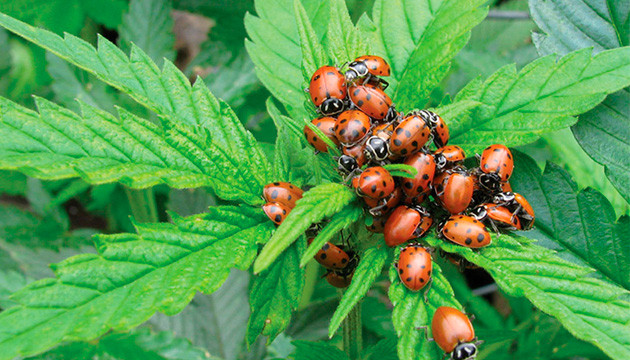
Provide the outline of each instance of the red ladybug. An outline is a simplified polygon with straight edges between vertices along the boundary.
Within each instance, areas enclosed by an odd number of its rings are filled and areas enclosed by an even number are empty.
[[[433,141],[435,145],[439,148],[444,147],[448,143],[450,136],[449,130],[447,125],[445,121],[437,114],[433,112],[426,110],[421,110],[419,113],[421,117],[425,120],[431,129],[431,133],[433,136]]]
[[[351,82],[358,78],[367,76],[369,74],[377,76],[390,76],[391,72],[391,69],[388,63],[381,57],[373,55],[365,55],[355,59],[355,60],[348,65],[349,69],[345,75],[347,81]]]
[[[430,136],[430,129],[424,121],[419,115],[413,114],[401,121],[394,131],[390,138],[390,152],[395,155],[407,156],[416,152],[422,148],[428,140]]]
[[[321,118],[315,119],[310,122],[317,127],[334,143],[339,147],[339,142],[336,136],[334,130],[334,126],[337,119],[330,117],[325,117]],[[315,133],[307,124],[303,130],[306,138],[310,145],[314,147],[318,151],[326,153],[328,152],[328,145],[315,134]]]
[[[434,189],[437,197],[444,208],[452,214],[457,214],[464,211],[468,207],[472,200],[474,189],[474,179],[465,173],[454,171],[456,172],[443,172],[434,179]]]
[[[341,248],[329,242],[326,242],[314,257],[316,261],[324,267],[330,270],[339,270],[344,268],[348,265],[350,258],[348,254]],[[313,239],[311,238],[307,240],[309,245],[312,243]]]
[[[469,216],[463,215],[453,215],[444,223],[440,227],[439,232],[439,236],[444,239],[448,240],[459,245],[471,248],[479,248],[491,244],[491,238],[483,223]]]
[[[277,202],[283,204],[292,209],[295,205],[296,201],[302,198],[303,190],[292,184],[288,182],[275,182],[266,185],[263,189],[263,197],[266,202]]]
[[[281,224],[291,211],[291,208],[281,203],[275,202],[269,202],[263,205],[263,210],[268,217],[277,225]]]
[[[512,154],[506,146],[499,144],[488,146],[482,153],[479,168],[482,173],[479,176],[479,182],[482,187],[490,191],[499,191],[501,188],[501,183],[508,181],[513,171],[514,165]]]
[[[354,271],[348,274],[340,273],[333,271],[326,274],[326,279],[329,284],[337,288],[344,288],[348,287],[351,283],[354,273]]]
[[[357,194],[362,197],[367,197],[378,200],[388,197],[395,190],[395,183],[393,178],[387,170],[380,166],[376,166],[365,169],[357,179],[355,189]]]
[[[376,200],[365,197],[364,201],[370,210],[369,209],[370,214],[374,216],[378,216],[389,213],[392,210],[399,204],[403,197],[403,193],[400,187],[396,187],[389,197],[380,200]]]
[[[402,249],[399,255],[399,259],[395,266],[397,268],[399,277],[402,283],[411,291],[418,291],[425,287],[431,280],[432,266],[432,261],[430,253],[420,244],[415,243],[408,245]]]
[[[392,134],[395,128],[394,123],[389,122],[385,122],[385,123],[378,124],[374,126],[372,130],[374,135],[380,137],[384,139],[389,139],[389,138]]]
[[[363,112],[356,110],[348,110],[341,113],[337,119],[333,128],[338,141],[346,147],[354,145],[364,139],[371,127],[371,122],[369,117]]]
[[[453,145],[449,146],[445,146],[440,148],[435,151],[434,155],[437,168],[441,169],[455,165],[465,159],[465,153],[461,147]]]
[[[418,152],[404,160],[404,164],[414,167],[417,171],[417,173],[413,179],[407,178],[402,178],[402,188],[405,194],[409,198],[415,198],[430,191],[434,178],[436,167],[434,159],[432,155],[422,152]]]
[[[478,344],[474,329],[470,321],[466,315],[457,309],[443,306],[437,308],[433,316],[431,327],[433,338],[439,347],[446,353],[451,353],[451,360],[470,360],[475,358],[477,353],[477,348]]]
[[[344,155],[350,156],[355,159],[358,168],[362,167],[367,161],[365,153],[365,142],[360,142],[352,146],[348,147],[341,148]]]
[[[367,230],[374,233],[383,233],[386,222],[389,216],[385,215],[380,215],[382,216],[373,216],[372,219],[373,220],[371,225],[366,225]]]
[[[345,106],[343,101],[347,95],[347,87],[345,77],[337,68],[330,66],[324,66],[315,71],[311,79],[309,87],[309,92],[311,99],[314,104],[323,115],[332,115],[342,112]]]
[[[519,230],[522,228],[518,217],[513,215],[511,211],[506,207],[490,203],[485,203],[478,206],[471,211],[470,215],[474,218],[493,228],[498,234],[499,229],[512,230]]]
[[[426,209],[420,206],[412,207],[401,205],[395,209],[389,217],[385,225],[384,232],[384,238],[387,245],[393,247],[415,238],[419,238],[425,235],[428,231],[433,223],[433,219]]]
[[[525,198],[525,197],[517,193],[506,192],[495,195],[493,199],[495,203],[500,204],[508,208],[514,216],[518,217],[521,224],[522,230],[530,230],[533,226],[535,219],[535,214],[533,208]]]
[[[378,86],[367,83],[369,84],[359,85],[355,84],[350,86],[349,93],[350,98],[354,105],[369,116],[377,120],[384,119],[390,111],[391,104],[391,100],[387,94]]]

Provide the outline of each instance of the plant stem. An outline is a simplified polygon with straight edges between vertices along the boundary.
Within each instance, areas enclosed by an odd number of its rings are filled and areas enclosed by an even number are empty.
[[[136,190],[125,187],[125,191],[129,201],[133,216],[136,221],[144,223],[151,222],[159,222],[157,211],[157,208],[152,188]]]
[[[351,360],[355,360],[360,359],[362,348],[362,331],[361,308],[361,304],[359,301],[343,321],[343,346],[345,351]]]
[[[300,301],[298,307],[298,311],[304,309],[310,304],[313,293],[314,293],[316,284],[318,280],[318,272],[319,268],[317,263],[313,261],[309,261],[306,265],[305,272],[305,283]]]

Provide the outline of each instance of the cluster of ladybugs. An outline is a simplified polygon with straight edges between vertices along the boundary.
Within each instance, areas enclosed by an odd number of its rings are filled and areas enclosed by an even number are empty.
[[[418,291],[430,284],[432,267],[431,249],[416,242],[428,233],[435,222],[439,238],[470,248],[479,248],[491,244],[491,237],[486,225],[497,233],[504,230],[527,230],[532,227],[535,216],[532,208],[524,197],[512,191],[509,181],[514,165],[511,151],[503,145],[490,145],[479,157],[479,166],[470,169],[463,165],[466,154],[460,147],[447,145],[449,138],[448,125],[439,115],[427,110],[417,110],[404,114],[396,110],[385,90],[388,84],[379,76],[389,76],[390,68],[385,60],[376,56],[362,56],[349,63],[344,75],[337,67],[325,66],[318,69],[312,76],[308,90],[311,99],[321,116],[303,129],[309,143],[319,152],[329,152],[328,144],[333,143],[342,153],[337,159],[338,171],[363,200],[372,220],[367,227],[370,232],[383,233],[386,245],[393,247],[411,242],[401,249],[396,267],[401,281],[411,291]],[[432,324],[433,333],[439,346],[455,360],[470,359],[477,354],[474,331],[467,316],[453,308],[441,307],[435,313]],[[333,286],[344,287],[349,285],[358,260],[354,253],[328,242],[314,258],[328,270],[327,279]],[[302,192],[289,183],[273,183],[265,188],[265,211],[276,224],[280,224]],[[406,164],[417,171],[413,178],[393,176],[386,168],[397,168],[390,164]],[[460,268],[474,266],[456,255],[444,254]]]

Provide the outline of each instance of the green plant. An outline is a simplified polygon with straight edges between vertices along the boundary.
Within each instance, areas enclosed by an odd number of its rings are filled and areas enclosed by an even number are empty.
[[[561,51],[564,56],[546,55],[517,70],[515,65],[502,64],[485,79],[473,78],[452,98],[443,92],[446,76],[458,72],[480,47],[467,48],[453,70],[451,65],[489,11],[485,0],[375,1],[370,16],[361,13],[353,23],[344,1],[255,0],[255,14],[246,13],[244,28],[217,34],[205,44],[206,56],[225,46],[231,52],[207,86],[203,78],[190,79],[173,64],[173,35],[160,24],[169,23],[169,0],[144,8],[135,0],[120,21],[120,48],[98,34],[96,47],[74,35],[58,36],[0,13],[0,25],[66,61],[49,56],[49,71],[57,104],[43,97],[35,98],[36,112],[2,96],[0,102],[0,165],[3,187],[28,196],[35,214],[7,206],[0,221],[0,260],[9,265],[0,280],[0,359],[37,355],[54,356],[133,358],[208,358],[207,354],[173,334],[134,329],[149,320],[157,328],[171,320],[152,316],[158,311],[195,328],[178,334],[192,339],[209,326],[197,318],[201,313],[222,324],[236,322],[230,333],[245,339],[251,354],[256,353],[260,334],[267,336],[268,354],[298,359],[365,358],[438,359],[443,353],[419,330],[438,306],[466,307],[479,315],[478,333],[487,343],[480,357],[497,358],[536,353],[539,358],[604,357],[627,359],[630,355],[629,252],[623,243],[630,231],[628,215],[617,217],[608,199],[594,188],[579,189],[567,170],[548,162],[542,174],[534,159],[518,151],[513,185],[533,204],[537,214],[536,232],[504,234],[479,252],[442,242],[433,233],[425,239],[430,245],[481,266],[491,275],[514,311],[506,318],[471,291],[452,265],[438,260],[427,300],[402,286],[392,265],[395,250],[364,230],[366,219],[353,191],[340,183],[331,155],[315,156],[302,135],[302,128],[316,113],[303,91],[314,69],[369,53],[384,55],[393,67],[389,92],[400,109],[432,108],[450,123],[451,142],[474,154],[493,142],[519,147],[569,127],[591,158],[606,167],[606,175],[627,203],[628,140],[614,135],[627,130],[627,114],[611,111],[622,104],[630,82],[630,48],[627,43],[628,10],[617,0],[603,26],[619,35],[594,53],[587,43],[558,48],[570,35],[554,27],[560,23],[537,16],[548,2],[529,1],[534,18],[546,34],[533,37],[542,54]],[[309,261],[322,244],[342,232],[349,233],[362,255],[352,283],[329,313],[324,332],[333,342],[286,341],[284,331],[300,334],[299,323],[306,327],[320,319],[316,310],[326,308],[337,295],[319,287],[317,268]],[[75,197],[106,215],[115,230],[132,228],[136,233],[94,234],[95,253],[81,253],[52,266],[54,277],[30,282],[52,274],[31,274],[24,270],[24,258],[53,260],[45,256],[27,255],[26,238],[58,250],[79,252],[93,233],[75,232],[60,204]],[[262,187],[273,180],[313,186],[277,230],[260,209]],[[245,290],[249,274],[229,269],[252,270],[248,317],[227,317],[222,307],[247,303],[237,295],[202,296],[234,288]],[[237,116],[237,112],[259,138],[269,136],[255,130],[272,122],[277,130],[274,145],[258,141]],[[211,355],[236,359],[241,348],[221,339]],[[250,107],[245,100],[263,93],[251,79],[254,64],[256,76],[274,97]],[[331,220],[307,248],[304,231],[324,218]],[[158,205],[161,194],[169,194],[169,222]],[[248,59],[232,40],[246,33]],[[609,130],[597,133],[594,119],[608,116]],[[227,95],[240,106],[235,110],[214,95]],[[198,10],[196,1],[180,1],[175,6]],[[249,126],[262,108],[269,115],[259,123]],[[549,337],[566,347],[538,346]],[[377,299],[387,296],[394,307],[391,312]],[[232,18],[237,18],[252,7],[245,2]],[[166,189],[201,188],[191,194]],[[342,332],[343,352],[334,345]],[[126,223],[130,210],[135,219]]]

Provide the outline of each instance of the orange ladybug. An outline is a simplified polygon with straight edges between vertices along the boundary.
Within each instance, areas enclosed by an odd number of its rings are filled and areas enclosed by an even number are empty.
[[[395,129],[389,140],[389,151],[395,155],[408,156],[420,150],[430,138],[430,129],[422,118],[416,114],[412,114],[401,121]]]
[[[418,206],[412,207],[401,205],[396,208],[389,217],[385,225],[383,234],[385,241],[388,246],[393,247],[415,238],[419,238],[425,235],[433,224],[433,220],[430,214],[425,208]]]
[[[384,119],[390,113],[391,101],[390,97],[378,86],[368,83],[361,85],[354,84],[349,87],[349,95],[352,102],[357,108],[372,118],[378,120]]]
[[[345,155],[350,156],[355,159],[358,168],[362,167],[367,161],[366,155],[365,154],[365,150],[366,146],[365,142],[360,142],[356,144],[348,147],[342,147],[342,153]]]
[[[439,347],[446,353],[451,353],[451,360],[471,360],[475,358],[477,353],[477,346],[481,343],[477,341],[474,329],[468,317],[460,311],[450,307],[442,306],[437,308],[433,316],[431,327],[433,338]]]
[[[437,197],[444,208],[452,214],[457,214],[464,211],[468,207],[472,200],[474,189],[474,182],[473,178],[464,173],[457,171],[452,172],[443,172],[434,179],[434,189]]]
[[[430,191],[434,178],[436,170],[436,167],[434,159],[432,155],[421,152],[417,152],[405,160],[404,164],[409,165],[415,168],[417,172],[413,179],[407,178],[402,178],[402,189],[408,198],[414,198],[422,194],[428,193]]]
[[[334,130],[336,119],[331,117],[324,117],[322,118],[314,119],[311,123],[320,129],[335,145],[339,146],[339,141],[336,136]],[[328,145],[322,140],[317,135],[308,125],[305,125],[303,131],[306,138],[310,145],[314,147],[318,151],[326,153],[328,152]]]
[[[392,210],[399,204],[403,197],[403,193],[400,187],[396,187],[389,197],[384,199],[378,200],[371,199],[367,197],[363,198],[365,202],[369,209],[370,214],[374,216],[378,216],[389,213]]]
[[[480,248],[491,244],[491,238],[483,223],[469,216],[463,215],[453,215],[439,227],[439,236],[444,239],[448,240],[459,245],[471,248]]]
[[[344,288],[348,287],[351,283],[354,273],[354,271],[348,274],[340,273],[333,271],[326,274],[326,279],[329,284],[337,288]]]
[[[337,119],[333,128],[336,137],[340,143],[347,147],[352,146],[364,139],[371,128],[371,122],[369,117],[363,112],[356,110],[348,110],[341,113]]]
[[[308,92],[314,105],[318,108],[318,111],[327,116],[339,113],[345,108],[344,100],[347,96],[347,87],[345,77],[336,67],[328,66],[324,66],[315,71],[310,81]]]
[[[500,193],[494,196],[494,202],[507,207],[512,212],[513,216],[517,216],[521,224],[522,230],[530,230],[533,226],[535,219],[535,214],[533,208],[525,198],[525,197],[517,193],[507,192],[503,193]]]
[[[512,155],[510,151],[506,146],[499,144],[488,146],[482,153],[479,168],[482,173],[479,176],[479,182],[482,187],[490,191],[497,191],[501,189],[501,183],[508,181],[513,171],[514,163]]]
[[[348,265],[350,258],[348,254],[341,248],[329,242],[326,242],[314,257],[316,261],[324,267],[330,270],[339,270],[344,268]],[[309,245],[313,242],[313,237],[307,240]]]
[[[349,68],[345,75],[348,82],[352,82],[359,78],[365,77],[369,74],[376,76],[390,76],[391,73],[391,69],[388,63],[381,57],[373,55],[365,55],[355,59],[355,60],[348,65]]]
[[[437,114],[431,111],[425,110],[420,110],[419,113],[421,117],[425,120],[431,129],[431,133],[433,136],[433,141],[436,147],[440,148],[446,146],[449,140],[450,136],[449,129],[445,121]]]
[[[522,228],[518,217],[513,215],[512,212],[505,207],[495,204],[489,203],[485,203],[478,206],[469,213],[474,218],[491,227],[498,233],[499,229],[512,230],[519,230]]]
[[[465,153],[461,147],[454,145],[442,147],[436,150],[434,154],[436,165],[439,169],[450,167],[459,163],[465,159]]]
[[[418,291],[425,287],[431,280],[432,266],[432,261],[430,253],[421,244],[413,243],[415,244],[410,244],[401,250],[398,262],[394,264],[398,272],[399,277],[402,283],[411,291]]]
[[[277,225],[281,224],[291,211],[291,208],[281,203],[275,202],[269,202],[263,205],[263,210],[268,217]]]
[[[362,197],[368,197],[377,200],[383,199],[389,196],[395,190],[395,183],[393,178],[387,170],[379,166],[371,167],[362,172],[356,181],[353,180],[353,185],[357,194]]]
[[[266,185],[263,189],[263,197],[266,202],[277,202],[283,204],[292,209],[295,205],[296,201],[302,198],[303,194],[303,190],[292,184],[288,182],[275,182]]]

